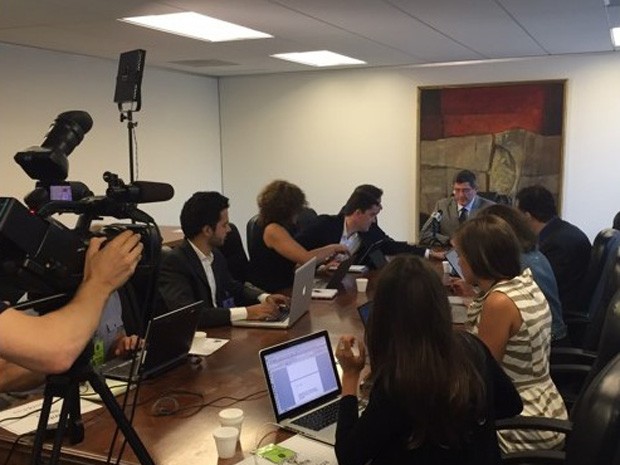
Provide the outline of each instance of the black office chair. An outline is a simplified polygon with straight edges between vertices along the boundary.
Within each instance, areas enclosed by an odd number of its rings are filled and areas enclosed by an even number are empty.
[[[618,212],[614,217],[612,225],[613,229],[620,230],[620,212]]]
[[[570,421],[533,417],[517,417],[496,422],[498,429],[539,429],[566,433],[565,451],[547,450],[535,450],[506,454],[502,456],[503,463],[514,464],[553,463],[568,465],[590,465],[597,464],[617,465],[620,458],[618,446],[620,435],[620,355],[617,355],[598,373],[580,396],[570,414]]]
[[[619,283],[620,276],[609,276],[609,272],[614,270],[617,254],[620,247],[620,231],[609,228],[601,231],[596,237],[593,245],[588,269],[582,283],[579,295],[579,308],[583,308],[583,313],[576,314],[566,313],[564,315],[572,345],[576,347],[584,347],[594,351],[598,343],[598,333],[602,325],[605,310]],[[592,326],[593,321],[597,321],[598,326]]]
[[[608,362],[620,353],[620,289],[612,297],[607,309],[596,354],[580,348],[557,348],[553,351],[552,362],[550,368],[551,375],[568,408],[572,407],[579,395],[591,382],[594,378]]]
[[[258,228],[257,221],[259,216],[260,215],[256,214],[248,220],[246,227],[246,238],[249,257],[251,261],[253,255],[252,251],[254,242],[254,237],[257,233]]]
[[[238,228],[233,223],[229,223],[231,230],[228,234],[223,245],[219,249],[226,258],[229,272],[234,279],[242,283],[246,281],[248,276],[249,263]]]
[[[315,210],[309,207],[304,207],[297,217],[296,228],[296,233],[299,233],[306,229],[313,224],[316,220],[318,216]]]

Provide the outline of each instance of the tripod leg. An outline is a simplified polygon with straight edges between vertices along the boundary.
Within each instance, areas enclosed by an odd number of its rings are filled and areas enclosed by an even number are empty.
[[[93,388],[100,396],[105,405],[124,435],[139,461],[141,465],[155,465],[144,445],[123,412],[109,388],[97,373],[93,372],[88,374],[87,379]]]
[[[41,456],[43,443],[50,413],[53,395],[50,388],[46,386],[41,410],[34,440],[32,456],[31,461],[31,465],[39,465],[41,462]]]

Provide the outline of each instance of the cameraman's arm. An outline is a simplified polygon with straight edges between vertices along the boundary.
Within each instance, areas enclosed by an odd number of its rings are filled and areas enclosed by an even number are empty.
[[[100,249],[104,238],[92,238],[86,256],[83,281],[72,300],[66,305],[58,310],[39,317],[27,315],[14,309],[8,309],[0,314],[0,356],[29,369],[46,373],[59,373],[68,370],[92,336],[97,327],[104,306],[110,294],[127,281],[134,271],[140,258],[143,246],[140,242],[140,236],[129,231],[125,231],[107,244],[105,248]]]
[[[45,376],[44,374],[32,371],[15,364],[6,361],[0,358],[0,393],[13,391],[17,392],[32,389],[40,385],[45,382]]]

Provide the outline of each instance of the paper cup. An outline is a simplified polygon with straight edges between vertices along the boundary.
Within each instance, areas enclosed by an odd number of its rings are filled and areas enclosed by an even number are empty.
[[[235,455],[236,447],[239,435],[239,432],[236,427],[224,426],[223,427],[219,427],[214,430],[213,434],[219,458],[226,459],[231,458]]]
[[[220,411],[218,415],[221,426],[229,427],[233,427],[237,429],[240,433],[242,425],[244,418],[244,413],[242,409],[236,408],[228,408]]]
[[[356,283],[357,291],[360,292],[366,292],[367,287],[368,283],[368,279],[366,278],[356,278]]]

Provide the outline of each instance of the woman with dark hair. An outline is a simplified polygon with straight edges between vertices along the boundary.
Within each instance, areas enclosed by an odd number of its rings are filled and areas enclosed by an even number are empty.
[[[249,280],[257,286],[269,292],[273,292],[292,286],[295,266],[303,264],[314,256],[320,264],[337,253],[348,253],[346,246],[338,244],[332,244],[312,250],[307,250],[291,237],[294,231],[297,216],[306,205],[305,193],[297,186],[284,180],[275,180],[268,184],[257,197],[259,212],[257,223],[257,229],[253,235],[253,243],[247,245],[251,252]]]
[[[478,216],[495,215],[506,221],[511,227],[520,245],[521,251],[520,259],[522,271],[529,267],[534,280],[543,293],[549,305],[552,317],[551,336],[552,345],[568,345],[567,334],[567,329],[563,319],[562,308],[557,283],[551,265],[546,257],[537,249],[537,237],[529,226],[524,214],[516,208],[508,205],[495,204],[480,211]]]
[[[452,328],[451,311],[446,292],[437,273],[416,256],[403,255],[395,258],[383,270],[378,280],[372,311],[367,326],[367,341],[373,384],[367,407],[358,419],[356,396],[360,373],[365,363],[365,345],[351,336],[342,337],[335,353],[342,368],[342,393],[336,437],[335,451],[340,465],[367,464],[445,464],[482,465],[499,463],[500,457],[495,428],[495,419],[516,415],[521,411],[521,401],[516,391],[484,345],[475,336]],[[357,346],[358,354],[353,353],[352,346]]]
[[[549,374],[549,358],[551,334],[551,313],[546,299],[533,279],[529,268],[521,271],[520,255],[521,247],[510,225],[497,215],[486,215],[466,221],[456,232],[454,240],[465,279],[470,285],[478,287],[480,291],[468,308],[468,322],[472,332],[482,340],[513,382],[519,393],[523,404],[523,415],[564,419],[568,416],[563,401]],[[562,446],[564,435],[554,432],[516,430],[498,432],[500,447],[506,452],[530,449],[554,449]]]

